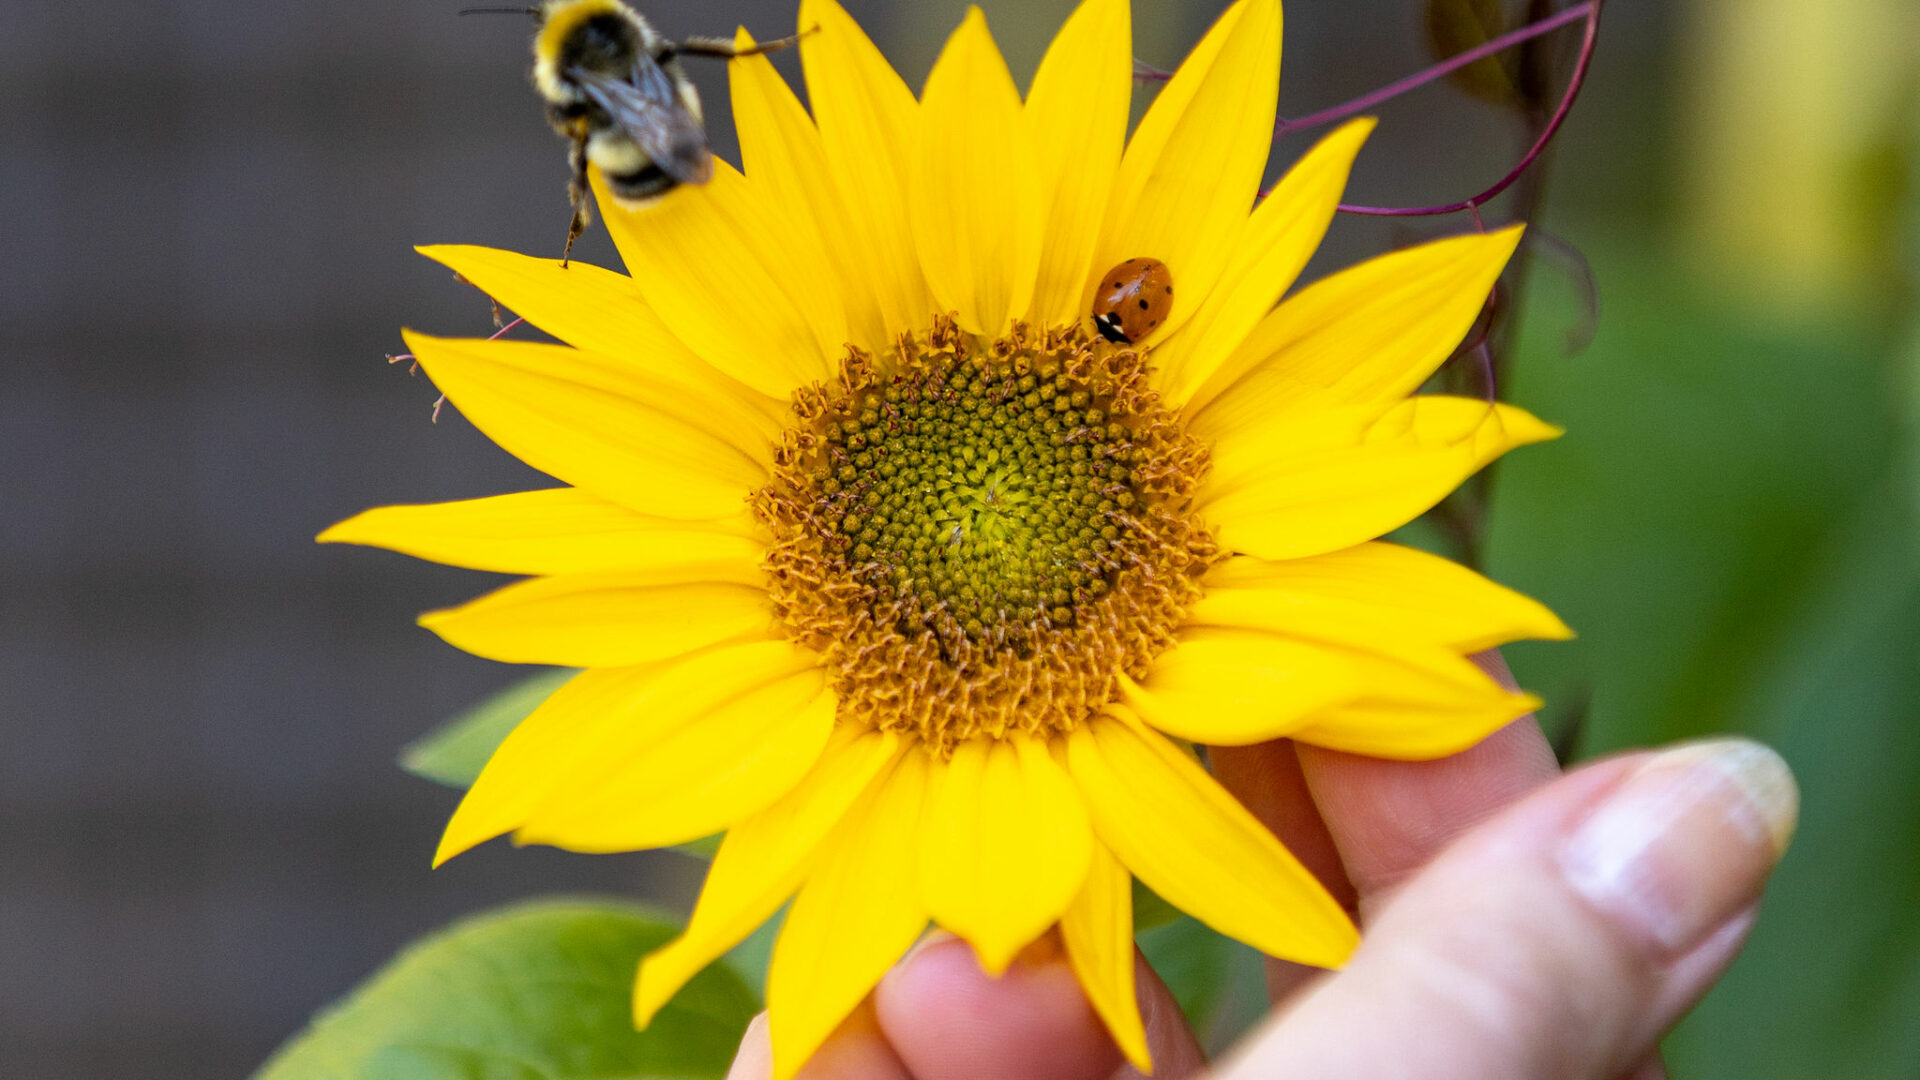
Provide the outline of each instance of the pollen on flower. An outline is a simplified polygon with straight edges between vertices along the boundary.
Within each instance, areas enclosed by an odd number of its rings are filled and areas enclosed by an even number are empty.
[[[1022,325],[998,342],[976,340],[943,317],[923,336],[904,337],[885,361],[851,349],[835,386],[808,389],[795,399],[800,423],[786,435],[775,481],[755,495],[754,508],[778,538],[767,561],[775,608],[794,636],[824,654],[841,699],[841,721],[915,733],[937,750],[974,735],[1068,730],[1114,697],[1119,673],[1141,677],[1199,593],[1198,578],[1219,555],[1212,537],[1185,515],[1187,500],[1208,465],[1203,446],[1184,433],[1147,384],[1145,351],[1115,346],[1072,328],[1039,334]]]

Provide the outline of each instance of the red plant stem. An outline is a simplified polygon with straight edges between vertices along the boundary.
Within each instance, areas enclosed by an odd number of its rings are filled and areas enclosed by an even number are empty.
[[[1355,115],[1520,43],[1545,34],[1577,20],[1596,14],[1597,0],[1587,0],[1547,18],[1495,38],[1440,63],[1342,104],[1324,109],[1296,119],[1280,119],[1273,134],[1276,139],[1296,131],[1323,125]]]
[[[1561,100],[1548,122],[1521,161],[1491,187],[1463,201],[1435,206],[1413,207],[1385,207],[1342,204],[1337,209],[1345,213],[1375,216],[1433,216],[1465,211],[1474,211],[1506,190],[1536,161],[1554,137],[1570,111],[1584,83],[1596,46],[1603,0],[1587,0],[1586,4],[1575,7],[1534,25],[1541,26],[1584,9],[1586,25],[1579,55]]]

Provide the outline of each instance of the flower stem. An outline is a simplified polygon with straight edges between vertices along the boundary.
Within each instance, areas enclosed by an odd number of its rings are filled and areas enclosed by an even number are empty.
[[[1584,15],[1586,26],[1578,57],[1561,100],[1548,121],[1522,159],[1494,185],[1467,199],[1454,203],[1416,207],[1389,207],[1343,204],[1338,207],[1341,212],[1372,216],[1435,216],[1477,209],[1502,193],[1522,176],[1546,149],[1570,111],[1584,84],[1596,46],[1603,0],[1586,0],[1586,2],[1456,57],[1447,64],[1468,56],[1467,63],[1479,58],[1490,47],[1501,42],[1526,40],[1517,36],[1543,27],[1550,29]],[[1422,79],[1426,73],[1411,78]],[[1382,90],[1392,90],[1398,83]]]
[[[1331,123],[1358,114],[1489,56],[1578,20],[1589,17],[1599,5],[1593,0],[1587,0],[1547,18],[1497,37],[1435,65],[1342,104],[1330,107],[1296,119],[1281,118],[1276,125],[1274,137],[1279,138],[1294,132]]]

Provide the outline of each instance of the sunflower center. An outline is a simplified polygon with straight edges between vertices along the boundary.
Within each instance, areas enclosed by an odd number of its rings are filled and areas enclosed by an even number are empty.
[[[1146,385],[1144,355],[1068,329],[1037,337],[1021,327],[1000,342],[978,343],[942,319],[925,338],[908,339],[884,366],[851,352],[837,387],[809,389],[795,401],[802,423],[788,435],[776,481],[757,495],[754,506],[778,538],[768,561],[776,607],[794,635],[823,653],[841,694],[841,719],[918,734],[939,748],[978,734],[1070,729],[1112,698],[1119,673],[1138,675],[1167,643],[1215,550],[1212,539],[1184,517],[1186,499],[1205,466],[1205,452],[1179,429]]]
[[[843,399],[825,425],[827,475],[816,485],[821,509],[848,540],[848,573],[871,588],[876,601],[900,606],[902,620],[957,647],[962,637],[992,649],[1023,647],[1037,626],[1071,624],[1076,604],[1105,593],[1118,566],[1115,546],[1130,529],[1124,512],[1136,503],[1128,468],[1135,455],[1125,424],[1110,420],[1092,390],[1066,375],[1058,359],[1025,354],[907,368]]]

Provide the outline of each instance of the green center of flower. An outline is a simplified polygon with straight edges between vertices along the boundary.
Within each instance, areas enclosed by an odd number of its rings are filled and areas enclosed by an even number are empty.
[[[823,514],[838,523],[851,576],[873,588],[877,602],[899,609],[903,629],[924,628],[951,642],[962,636],[992,647],[1025,647],[1035,626],[1070,626],[1078,604],[1105,594],[1119,565],[1117,550],[1137,498],[1128,480],[1136,452],[1125,424],[1110,415],[1111,401],[1065,373],[1059,360],[1021,353],[1008,357],[981,355],[899,372],[845,399],[821,427],[827,446],[819,491]]]
[[[775,481],[754,496],[754,510],[775,536],[766,564],[775,612],[795,639],[819,651],[832,674],[842,721],[910,733],[943,750],[966,738],[1070,730],[1115,697],[1122,673],[1140,679],[1199,594],[1198,578],[1219,555],[1212,538],[1189,517],[1188,500],[1208,464],[1206,452],[1161,405],[1147,378],[1146,354],[1069,328],[1038,334],[1022,326],[999,341],[978,341],[941,318],[926,336],[907,337],[884,362],[852,349],[835,386],[809,387],[795,396],[797,423],[777,456]]]

